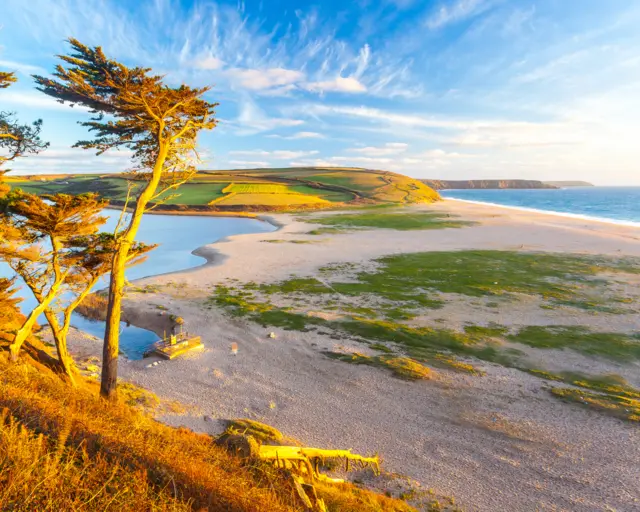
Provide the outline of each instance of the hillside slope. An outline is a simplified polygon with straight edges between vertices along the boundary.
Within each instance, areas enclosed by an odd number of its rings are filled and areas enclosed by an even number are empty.
[[[165,197],[158,209],[165,211],[233,212],[244,211],[254,212],[317,209],[346,205],[393,203],[401,204],[416,203],[427,203],[439,200],[439,194],[420,181],[396,173],[355,168],[284,168],[272,169],[205,171],[199,172],[191,181]],[[14,177],[8,180],[10,185],[35,193],[58,193],[77,194],[96,191],[115,205],[122,204],[126,197],[128,183],[125,175],[84,175]]]
[[[7,364],[6,352],[0,351],[0,510],[94,510],[141,511],[145,510],[259,512],[302,511],[289,482],[282,472],[254,461],[248,465],[214,444],[210,436],[166,426],[126,404],[107,403],[97,396],[97,384],[87,381],[82,383],[83,388],[73,391],[56,376],[42,368],[38,371],[30,364]],[[409,512],[413,509],[403,502],[372,493],[349,484],[317,484],[316,489],[331,511]],[[130,394],[122,398],[132,400],[136,396]]]

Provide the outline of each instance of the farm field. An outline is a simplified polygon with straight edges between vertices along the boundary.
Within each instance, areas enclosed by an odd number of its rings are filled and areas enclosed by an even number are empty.
[[[433,202],[439,199],[438,193],[417,180],[396,173],[355,168],[284,168],[276,169],[201,171],[188,183],[159,197],[164,211],[179,209],[183,211],[191,206],[198,207],[199,211],[204,207],[213,211],[237,211],[245,206],[252,211],[278,211],[326,208],[348,205],[377,204],[403,204]],[[72,194],[96,192],[116,204],[126,201],[128,182],[125,175],[96,175],[51,175],[12,177],[7,180],[12,187],[39,194],[63,193]]]

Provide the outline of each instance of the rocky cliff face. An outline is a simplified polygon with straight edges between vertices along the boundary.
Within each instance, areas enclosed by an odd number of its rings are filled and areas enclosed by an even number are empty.
[[[427,185],[437,190],[456,189],[553,189],[558,187],[535,180],[421,180]]]

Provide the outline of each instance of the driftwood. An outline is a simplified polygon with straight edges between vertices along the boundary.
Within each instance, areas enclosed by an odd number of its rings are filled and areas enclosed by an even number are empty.
[[[269,463],[286,472],[300,504],[308,512],[326,512],[327,508],[323,500],[318,497],[313,482],[318,481],[333,483],[342,483],[344,479],[332,478],[320,472],[319,467],[328,459],[344,459],[346,472],[355,467],[363,468],[371,467],[377,476],[380,472],[378,456],[366,457],[353,453],[349,450],[329,450],[307,447],[262,445],[253,436],[234,433],[224,433],[215,443],[224,447],[231,453],[245,459],[258,459]]]

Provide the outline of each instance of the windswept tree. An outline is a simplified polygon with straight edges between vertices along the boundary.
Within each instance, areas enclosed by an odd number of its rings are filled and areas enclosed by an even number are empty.
[[[70,238],[64,245],[63,252],[59,259],[66,265],[72,267],[66,278],[64,288],[64,295],[58,297],[44,312],[53,336],[62,370],[67,376],[71,384],[75,385],[73,360],[68,351],[67,339],[71,325],[72,315],[78,307],[86,298],[101,278],[110,272],[116,241],[114,234],[103,232],[89,235]],[[135,242],[129,252],[127,264],[128,267],[141,263],[146,258],[146,254],[156,246]]]
[[[14,160],[19,157],[39,152],[46,148],[49,144],[41,140],[40,135],[42,124],[42,120],[37,120],[30,124],[22,124],[16,120],[14,112],[0,111],[0,175],[4,174],[7,170],[3,168],[7,163]],[[5,89],[17,81],[14,73],[0,72],[0,89]]]
[[[37,301],[36,307],[26,315],[26,319],[17,330],[13,341],[10,346],[11,359],[16,361],[22,345],[31,333],[38,317],[47,310],[52,303],[64,290],[67,279],[72,279],[79,254],[73,247],[73,241],[79,237],[94,236],[107,219],[100,214],[107,203],[94,194],[71,196],[63,194],[49,195],[41,197],[25,193],[18,189],[10,192],[3,201],[6,205],[5,221],[6,231],[4,238],[0,242],[0,258],[6,262],[30,290]]]
[[[103,358],[101,394],[108,398],[115,398],[122,296],[125,284],[125,267],[144,212],[169,190],[177,188],[194,174],[198,156],[196,150],[197,135],[201,130],[214,128],[217,122],[214,116],[216,105],[201,98],[210,88],[194,88],[184,85],[172,88],[164,83],[164,77],[152,74],[149,68],[130,68],[119,62],[107,58],[100,47],[90,48],[70,38],[71,53],[59,57],[63,63],[56,66],[53,79],[34,75],[38,89],[60,101],[89,108],[94,117],[82,124],[95,134],[94,139],[76,142],[75,147],[95,150],[100,154],[112,149],[126,148],[134,152],[135,170],[141,182],[132,199],[132,214],[116,235],[116,245],[112,263]]]
[[[0,278],[0,339],[9,342],[13,341],[13,332],[21,325],[23,318],[18,307],[21,299],[15,296],[14,280],[5,278]]]

